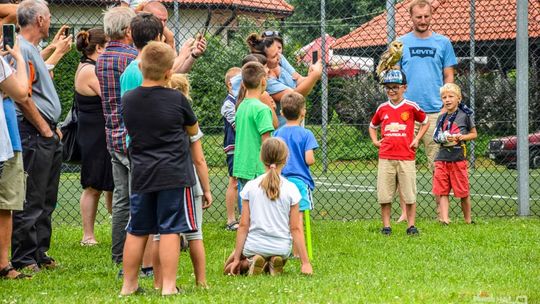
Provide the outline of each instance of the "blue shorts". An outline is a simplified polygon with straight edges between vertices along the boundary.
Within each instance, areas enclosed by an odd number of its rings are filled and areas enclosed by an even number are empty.
[[[311,190],[307,184],[302,180],[298,178],[290,177],[289,176],[288,180],[296,185],[302,197],[300,201],[299,208],[300,211],[311,210],[313,209],[313,202]]]
[[[126,230],[133,235],[164,234],[185,233],[194,232],[198,230],[196,218],[193,193],[191,187],[177,189],[165,190],[147,193],[133,193],[130,198],[130,218]]]
[[[229,177],[232,177],[233,175],[233,168],[234,158],[234,154],[227,154],[226,156],[226,160],[228,168],[228,173]]]

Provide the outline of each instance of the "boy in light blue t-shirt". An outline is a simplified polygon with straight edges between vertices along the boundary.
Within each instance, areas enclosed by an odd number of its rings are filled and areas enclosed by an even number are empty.
[[[294,92],[284,95],[281,101],[282,108],[281,109],[282,114],[286,119],[286,124],[274,132],[273,136],[283,138],[289,149],[289,157],[287,162],[282,171],[283,176],[296,185],[302,197],[299,205],[300,215],[300,222],[302,223],[302,217],[305,211],[313,210],[312,190],[314,189],[314,182],[308,167],[315,163],[314,152],[319,146],[312,132],[300,126],[305,117],[306,111],[305,99],[301,94]],[[305,216],[310,216],[307,212]],[[310,241],[308,238],[308,245]]]

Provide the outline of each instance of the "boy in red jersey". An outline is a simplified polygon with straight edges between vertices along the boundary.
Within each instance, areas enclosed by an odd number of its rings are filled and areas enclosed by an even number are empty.
[[[429,125],[427,116],[415,102],[404,99],[403,95],[406,89],[406,76],[399,70],[389,70],[384,75],[381,83],[384,87],[389,100],[379,106],[370,123],[369,132],[372,142],[379,150],[379,157],[377,183],[377,190],[378,200],[381,206],[383,226],[381,233],[385,235],[390,235],[392,231],[390,225],[391,203],[398,187],[406,203],[408,227],[406,231],[408,235],[418,235],[418,230],[415,226],[416,206],[416,178],[415,155],[419,141],[428,129]],[[423,124],[415,138],[414,134],[415,121]],[[381,140],[377,136],[377,130],[380,126],[381,130]]]

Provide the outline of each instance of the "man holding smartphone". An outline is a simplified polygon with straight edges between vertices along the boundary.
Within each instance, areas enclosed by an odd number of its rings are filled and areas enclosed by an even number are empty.
[[[22,211],[13,212],[12,259],[12,265],[18,269],[24,269],[34,272],[39,271],[41,267],[48,268],[56,268],[56,261],[47,255],[51,239],[51,217],[56,205],[62,155],[61,133],[57,127],[57,123],[61,113],[61,104],[45,62],[37,47],[41,40],[48,37],[51,15],[46,2],[39,0],[25,0],[20,3],[17,10],[17,17],[20,28],[20,51],[25,61],[31,84],[31,90],[28,94],[28,102],[17,104],[17,117],[20,136],[22,143],[24,169],[28,173],[26,199]],[[54,60],[59,60],[63,54],[56,53]],[[50,48],[46,55],[54,54]]]

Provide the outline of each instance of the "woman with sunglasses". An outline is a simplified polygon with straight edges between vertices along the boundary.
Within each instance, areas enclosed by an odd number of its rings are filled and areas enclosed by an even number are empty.
[[[292,65],[291,65],[283,54],[284,43],[283,38],[280,32],[276,31],[271,31],[267,30],[262,33],[261,37],[264,38],[270,37],[275,39],[277,43],[279,54],[280,52],[280,59],[279,66],[289,73],[295,81],[297,85],[303,81],[305,77],[298,73]]]
[[[269,69],[267,81],[267,86],[266,90],[275,102],[277,106],[276,114],[278,114],[279,124],[281,126],[285,123],[285,119],[280,114],[280,99],[286,94],[292,92],[296,92],[306,96],[310,93],[316,83],[320,78],[322,74],[322,64],[318,62],[310,67],[308,74],[301,82],[296,82],[289,70],[280,65],[282,56],[280,52],[280,46],[282,49],[282,39],[273,37],[263,37],[256,33],[251,33],[246,40],[252,54],[261,54],[266,56],[267,62],[267,68]]]

